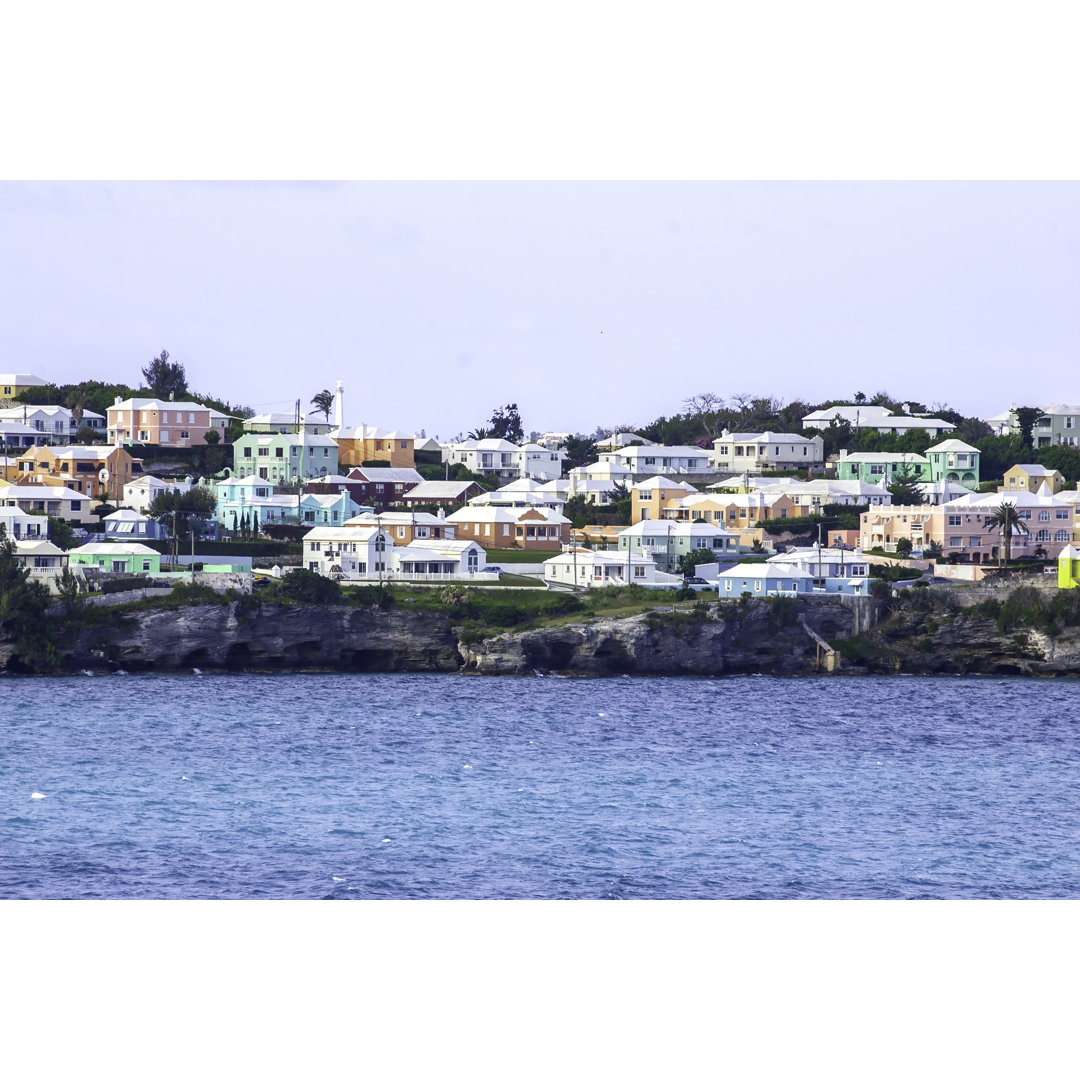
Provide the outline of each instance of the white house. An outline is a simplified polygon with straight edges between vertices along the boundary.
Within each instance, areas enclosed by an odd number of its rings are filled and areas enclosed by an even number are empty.
[[[484,492],[468,500],[469,505],[480,506],[525,507],[532,506],[542,506],[561,509],[565,502],[565,498],[545,484],[530,478],[521,478],[490,492]]]
[[[318,526],[303,536],[303,566],[307,569],[335,579],[360,580],[389,578],[392,568],[389,553],[393,545],[387,531],[376,526],[344,526],[336,527]]]
[[[865,405],[836,406],[810,413],[802,418],[803,429],[826,429],[835,421],[850,424],[853,429],[872,429],[884,434],[902,434],[912,430],[924,430],[934,438],[939,438],[956,429],[954,425],[940,418],[917,414],[910,414],[905,405],[905,413],[895,414],[883,406]]]
[[[168,491],[184,494],[191,490],[193,480],[189,475],[182,480],[166,481],[152,475],[144,475],[138,479],[124,485],[122,506],[144,514],[158,494]]]
[[[767,470],[809,469],[824,463],[824,441],[821,436],[806,437],[795,434],[766,432],[754,433],[726,431],[714,441],[714,447],[710,459],[711,467],[717,471],[729,470],[736,473],[748,472],[755,473]]]
[[[650,556],[635,552],[618,552],[594,550],[578,547],[571,547],[544,562],[544,581],[549,586],[559,585],[580,588],[595,588],[631,584],[656,585],[661,579],[665,584],[680,583],[681,579],[673,575],[662,574],[658,577],[655,561]]]
[[[29,571],[32,580],[36,580],[47,586],[52,592],[56,591],[55,577],[60,574],[68,563],[67,554],[57,546],[45,539],[26,539],[15,541],[15,553],[16,561]]]
[[[739,535],[715,524],[699,520],[681,521],[667,519],[653,520],[646,519],[620,531],[618,541],[619,551],[629,550],[652,556],[660,569],[666,572],[675,572],[680,556],[706,550],[717,558],[726,553],[737,553]]]
[[[566,451],[541,446],[537,443],[527,443],[521,446],[504,439],[493,438],[480,440],[470,439],[442,446],[442,460],[451,464],[462,464],[475,474],[493,474],[506,481],[527,477],[543,480],[557,479],[562,473]]]
[[[701,475],[710,470],[710,452],[700,447],[652,445],[648,446],[628,446],[600,454],[600,460],[619,464],[628,469],[636,479],[656,474]]]
[[[40,514],[31,514],[16,506],[0,505],[0,524],[3,528],[5,537],[15,540],[39,540],[48,538],[48,517]],[[5,489],[0,487],[0,499]]]
[[[443,581],[472,579],[486,568],[486,554],[483,548],[473,541],[441,540],[415,540],[406,545],[394,547],[391,552],[393,575],[396,580],[417,581]]]
[[[39,511],[62,519],[72,524],[85,525],[97,520],[90,512],[95,501],[88,495],[64,486],[40,483],[0,485],[0,504],[21,509],[26,512]]]

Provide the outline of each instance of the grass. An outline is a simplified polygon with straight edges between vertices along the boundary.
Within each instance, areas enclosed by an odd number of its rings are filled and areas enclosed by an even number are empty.
[[[506,549],[486,548],[487,561],[494,564],[513,563],[540,563],[561,553],[560,551],[528,551],[520,549]]]

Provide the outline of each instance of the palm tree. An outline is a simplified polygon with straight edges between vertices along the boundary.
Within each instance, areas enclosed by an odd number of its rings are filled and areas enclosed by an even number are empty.
[[[1000,530],[1002,537],[1002,544],[1004,555],[1004,563],[1007,567],[1011,548],[1011,538],[1014,531],[1026,535],[1029,531],[1014,503],[1002,501],[999,506],[985,517],[984,528]]]
[[[318,393],[311,399],[311,403],[317,407],[311,413],[322,412],[328,422],[330,412],[334,406],[334,396],[327,388]]]

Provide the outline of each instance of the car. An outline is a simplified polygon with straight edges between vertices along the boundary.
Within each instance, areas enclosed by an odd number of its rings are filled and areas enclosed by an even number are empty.
[[[687,578],[685,581],[686,584],[700,585],[707,584],[711,584],[710,582],[703,578],[696,576],[695,577]]]
[[[497,566],[486,566],[478,572],[483,573],[493,574],[501,578],[503,572],[501,568]]]

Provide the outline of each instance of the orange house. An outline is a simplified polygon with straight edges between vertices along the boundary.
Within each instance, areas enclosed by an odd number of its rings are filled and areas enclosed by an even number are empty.
[[[557,551],[570,541],[571,521],[555,509],[536,507],[522,508],[469,505],[446,517],[446,523],[455,525],[457,539],[475,541],[485,548]]]
[[[362,466],[365,461],[385,461],[390,467],[415,468],[414,436],[366,425],[351,428],[341,428],[331,434],[338,445],[339,468]]]
[[[124,485],[142,475],[142,460],[133,458],[122,446],[71,446],[63,447],[46,445],[30,449],[18,458],[20,478],[54,477],[71,489],[95,497],[105,494],[107,498],[118,501],[122,498]],[[106,471],[107,481],[101,479],[102,469]]]

